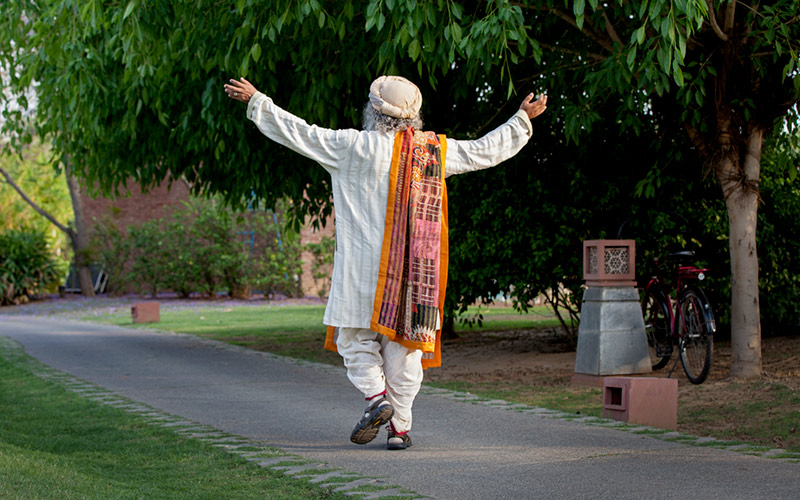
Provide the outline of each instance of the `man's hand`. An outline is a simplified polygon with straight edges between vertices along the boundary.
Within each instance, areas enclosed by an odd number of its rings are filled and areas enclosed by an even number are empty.
[[[534,97],[534,93],[530,93],[523,101],[520,107],[528,115],[529,119],[533,119],[543,113],[546,109],[547,99],[547,95],[540,95],[536,101],[531,101]]]
[[[257,90],[252,84],[242,77],[239,81],[230,78],[230,83],[224,85],[225,91],[230,98],[236,100],[246,103],[248,103]]]

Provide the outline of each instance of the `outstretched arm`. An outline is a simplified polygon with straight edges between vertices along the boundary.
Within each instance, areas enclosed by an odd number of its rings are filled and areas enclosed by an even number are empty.
[[[340,167],[350,155],[349,149],[358,133],[353,130],[333,130],[312,125],[275,105],[270,98],[257,90],[255,86],[242,77],[239,81],[232,79],[223,86],[229,98],[247,104],[247,117],[254,122],[262,133],[276,142],[319,163],[329,171]]]
[[[447,140],[447,148],[445,162],[445,176],[449,176],[492,167],[510,158],[519,152],[527,143],[532,134],[532,128],[530,120],[542,114],[546,110],[547,96],[543,95],[534,101],[534,93],[525,96],[518,112],[505,123],[479,139],[469,141]]]

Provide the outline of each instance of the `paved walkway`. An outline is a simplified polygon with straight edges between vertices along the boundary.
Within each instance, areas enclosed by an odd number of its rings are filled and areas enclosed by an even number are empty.
[[[682,444],[626,431],[548,416],[544,411],[525,407],[515,409],[461,401],[451,394],[429,390],[419,396],[415,406],[414,447],[401,452],[385,451],[385,433],[366,446],[351,445],[348,435],[363,406],[363,400],[347,380],[342,369],[297,362],[186,335],[176,335],[59,320],[0,316],[0,334],[20,342],[28,353],[48,365],[151,407],[279,448],[317,463],[327,464],[366,476],[384,478],[386,482],[416,492],[418,496],[439,499],[686,499],[800,499],[800,465],[735,452]]]

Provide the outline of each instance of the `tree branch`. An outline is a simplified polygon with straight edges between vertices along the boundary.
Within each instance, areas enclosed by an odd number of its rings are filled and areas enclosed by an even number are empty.
[[[560,311],[561,296],[557,284],[556,287],[551,289],[549,294],[545,292],[545,300],[550,304],[551,308],[557,317],[561,325],[562,329],[567,335],[571,343],[575,344],[575,337],[574,326],[567,324]],[[570,323],[572,323],[572,310],[565,305],[566,309],[569,311],[571,320]],[[565,304],[566,300],[564,300]]]
[[[509,4],[525,9],[544,11],[554,14],[574,27],[578,28],[577,22],[575,21],[574,17],[564,12],[554,8],[552,9],[546,6],[533,6],[518,2],[512,2]],[[608,39],[605,39],[593,31],[585,27],[590,24],[585,22],[584,25],[580,30],[583,34],[608,51],[613,53],[613,46]],[[618,38],[615,40],[612,35],[611,39],[615,41],[619,41]],[[608,27],[608,19],[606,19],[607,29]],[[614,32],[612,26],[611,28],[612,32]]]
[[[724,32],[728,33],[732,32],[734,26],[736,5],[736,0],[729,0],[726,10],[725,15]]]
[[[562,19],[574,27],[579,29],[582,33],[596,43],[610,52],[613,52],[613,45],[592,31],[585,28],[579,28],[574,18],[570,15],[557,9],[553,9],[549,11]]]
[[[517,80],[518,85],[532,81],[547,73],[553,73],[565,68],[577,67],[577,65],[569,64],[559,66]],[[491,124],[495,118],[500,115],[509,103],[516,102],[512,100],[507,100],[496,112],[493,116],[477,129],[474,132],[475,135],[479,134]],[[598,63],[589,63],[592,65],[597,64],[607,58],[599,55],[598,55],[596,56],[600,59]],[[541,46],[545,48],[551,48],[551,47],[540,43]],[[575,51],[570,52],[583,55],[582,53]],[[555,51],[560,49],[552,47]]]
[[[23,200],[27,203],[36,211],[51,222],[59,229],[71,237],[71,229],[63,225],[50,214],[39,206],[27,196],[25,192],[17,185],[6,171],[0,166],[0,172],[10,186],[16,190]]]
[[[605,27],[606,31],[611,39],[613,41],[620,44],[620,45],[624,45],[618,34],[607,16],[605,12],[602,13],[605,23]]]
[[[598,61],[602,61],[607,60],[608,56],[592,52],[583,52],[571,49],[564,48],[549,44],[541,42],[539,42],[540,47],[544,48],[548,50],[558,52],[574,55],[584,55],[590,58]]]
[[[709,22],[715,34],[723,41],[728,42],[729,38],[726,33],[722,31],[718,24],[716,19],[716,15],[713,4],[713,0],[706,0],[708,8],[709,16]]]
[[[693,127],[687,122],[684,126],[690,139],[693,144],[698,150],[702,158],[703,157],[707,157],[707,147],[703,138],[701,134],[697,129]]]

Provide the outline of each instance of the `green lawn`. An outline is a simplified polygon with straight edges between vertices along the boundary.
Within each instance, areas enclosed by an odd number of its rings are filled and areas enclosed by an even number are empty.
[[[275,307],[271,306],[244,306],[228,308],[207,307],[177,310],[161,309],[159,323],[133,325],[129,312],[123,311],[116,312],[106,317],[95,317],[90,319],[105,321],[122,326],[153,329],[198,335],[254,349],[308,360],[333,364],[341,364],[341,358],[335,353],[322,349],[325,336],[325,327],[322,323],[324,306]]]
[[[81,318],[93,321],[101,321],[127,327],[146,328],[191,334],[223,341],[250,348],[303,359],[337,365],[341,364],[341,359],[337,354],[321,349],[325,336],[325,327],[322,323],[325,306],[281,306],[262,305],[258,306],[223,307],[207,307],[176,309],[163,308],[160,312],[160,323],[133,325],[129,310],[117,308],[113,312],[101,314],[94,312]],[[474,308],[469,314],[483,314],[482,325],[456,323],[456,331],[473,329],[484,330],[504,330],[548,326],[555,326],[557,322],[546,306],[538,306],[525,314],[519,314],[509,307]]]
[[[556,327],[560,324],[549,306],[540,305],[531,307],[526,313],[519,313],[509,306],[494,304],[490,306],[471,306],[462,317],[465,321],[456,321],[455,331],[471,329],[488,330],[507,330],[537,327]],[[476,324],[479,318],[481,324]]]
[[[30,357],[17,350],[0,345],[0,479],[0,499],[217,499],[225,498],[248,499],[279,499],[348,498],[340,494],[333,494],[301,479],[288,478],[277,472],[261,468],[201,441],[185,437],[118,409],[82,397],[32,374]]]

